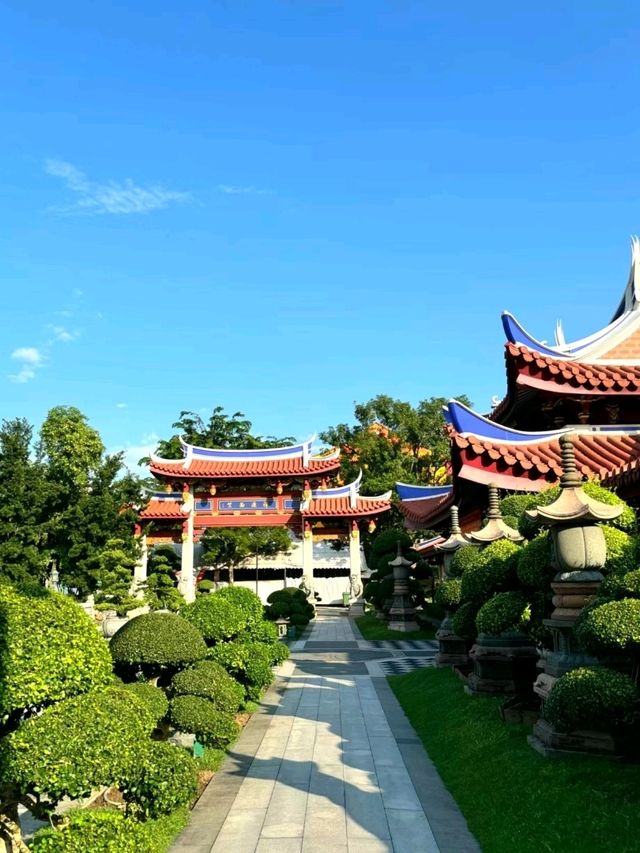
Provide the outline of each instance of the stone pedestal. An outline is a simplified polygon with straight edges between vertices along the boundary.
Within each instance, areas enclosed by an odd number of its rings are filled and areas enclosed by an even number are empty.
[[[398,546],[398,556],[389,564],[393,567],[394,579],[394,585],[392,602],[389,612],[389,629],[402,632],[418,631],[419,627],[415,619],[415,610],[413,606],[409,590],[409,569],[412,564],[403,557]]]
[[[452,615],[448,612],[440,627],[436,633],[435,637],[439,644],[439,650],[434,659],[436,666],[463,666],[467,664],[469,660],[469,645],[467,641],[455,634],[452,624]]]
[[[537,677],[533,686],[534,693],[540,697],[543,702],[547,699],[552,688],[559,677],[576,668],[586,666],[592,667],[603,665],[597,659],[585,654],[578,648],[573,635],[574,619],[551,619],[544,620],[543,624],[551,630],[553,641],[553,651],[549,651],[544,658],[542,670]]]
[[[609,733],[584,730],[562,733],[556,731],[549,722],[540,718],[534,725],[533,734],[527,737],[528,743],[535,749],[546,757],[556,757],[560,758],[575,755],[596,755],[612,758],[621,758],[625,751],[624,744]]]
[[[466,691],[472,694],[480,693],[490,695],[530,695],[538,657],[537,650],[526,636],[519,632],[506,632],[498,636],[480,634],[469,654],[473,664],[473,671],[467,680]]]

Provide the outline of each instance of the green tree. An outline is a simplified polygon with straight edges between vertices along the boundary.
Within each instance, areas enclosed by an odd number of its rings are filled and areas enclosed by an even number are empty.
[[[105,449],[99,434],[94,428],[89,425],[86,416],[75,407],[69,406],[56,406],[49,411],[40,431],[40,453],[47,463],[51,478],[62,487],[67,489],[86,490],[89,486],[92,475],[99,466]]]
[[[290,550],[291,540],[287,529],[282,527],[239,527],[235,528],[208,528],[203,535],[202,540],[203,549],[202,564],[213,566],[218,569],[222,567],[229,569],[229,582],[233,584],[234,570],[241,564],[251,558],[255,558],[256,575],[260,557],[272,557]]]
[[[43,465],[31,457],[32,428],[24,418],[18,418],[8,421],[3,421],[0,430],[0,576],[21,584],[30,580],[42,581],[46,575],[50,556],[46,546],[46,530],[43,524],[43,513],[47,487]]]
[[[252,424],[240,411],[228,416],[220,405],[213,409],[209,418],[206,422],[199,414],[184,410],[180,412],[179,419],[171,425],[178,432],[168,439],[159,441],[156,453],[164,458],[182,458],[181,438],[194,445],[211,448],[225,448],[254,449],[269,446],[284,446],[294,443],[295,439],[291,437],[277,438],[270,436],[256,436],[251,432]],[[147,456],[140,463],[145,463],[150,460]]]
[[[145,595],[145,599],[152,609],[167,609],[177,612],[184,604],[184,600],[177,588],[176,581],[176,574],[180,566],[180,558],[174,549],[169,545],[159,545],[154,548],[149,555],[147,569],[148,574]]]

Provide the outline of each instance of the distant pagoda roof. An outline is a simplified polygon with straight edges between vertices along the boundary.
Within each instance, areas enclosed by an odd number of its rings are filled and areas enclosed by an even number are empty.
[[[147,505],[139,514],[140,519],[153,520],[168,520],[177,519],[184,520],[188,514],[183,511],[183,501],[180,493],[173,493],[171,494],[152,494]]]
[[[339,449],[317,454],[311,453],[315,435],[306,441],[291,446],[254,449],[233,449],[203,448],[181,441],[184,458],[180,460],[165,459],[152,454],[150,460],[150,472],[156,476],[189,479],[199,479],[285,477],[313,477],[336,471],[340,466]]]
[[[631,268],[627,284],[618,307],[610,323],[600,330],[588,336],[570,343],[566,343],[561,323],[556,323],[555,336],[555,344],[551,345],[534,337],[525,329],[511,313],[505,311],[501,317],[508,342],[517,346],[522,346],[529,350],[542,356],[547,356],[557,361],[566,361],[584,364],[640,365],[640,240],[633,236]]]
[[[362,470],[356,480],[346,485],[330,488],[312,490],[308,500],[304,500],[301,506],[301,511],[303,515],[311,517],[359,517],[376,515],[389,510],[391,506],[390,499],[392,491],[376,496],[365,496],[360,494],[360,487],[362,479]]]
[[[421,527],[424,519],[434,519],[434,524],[449,515],[450,508],[454,503],[453,486],[418,486],[401,483],[396,483],[396,489],[400,498],[399,508],[410,527]]]

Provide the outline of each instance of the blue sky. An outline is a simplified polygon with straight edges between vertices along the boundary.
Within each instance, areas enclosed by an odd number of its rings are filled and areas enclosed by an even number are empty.
[[[352,417],[353,403],[384,392],[414,402],[426,396],[467,393],[481,411],[505,390],[500,311],[509,308],[537,336],[550,338],[556,318],[562,317],[568,339],[587,334],[609,321],[627,279],[630,234],[639,231],[640,122],[637,5],[630,2],[512,4],[299,0],[96,3],[0,2],[2,83],[0,151],[0,285],[2,296],[2,418],[24,415],[37,426],[53,404],[77,404],[101,432],[109,449],[127,447],[132,455],[170,427],[180,409],[244,411],[259,433],[303,436]]]

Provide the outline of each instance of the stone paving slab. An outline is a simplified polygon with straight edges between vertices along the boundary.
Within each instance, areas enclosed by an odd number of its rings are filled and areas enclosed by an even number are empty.
[[[192,812],[190,823],[173,846],[172,853],[387,853],[478,853],[479,849],[454,801],[448,794],[386,681],[368,674],[365,663],[349,659],[359,648],[347,614],[335,609],[320,610],[304,648],[278,670],[277,680],[265,695],[259,712],[253,716],[225,762]],[[343,655],[321,648],[330,644],[348,644]]]

